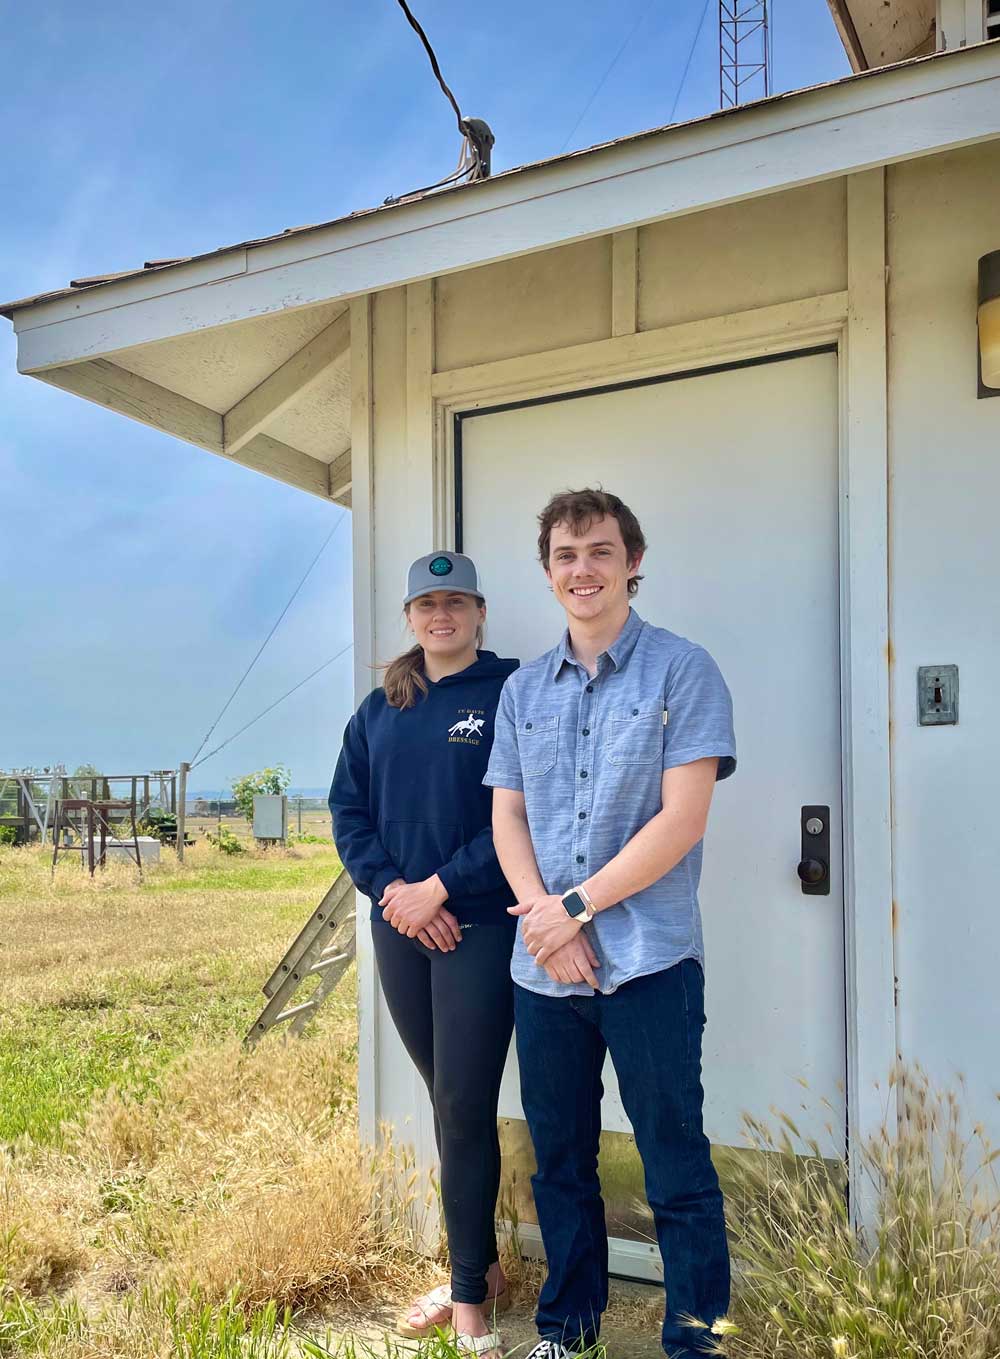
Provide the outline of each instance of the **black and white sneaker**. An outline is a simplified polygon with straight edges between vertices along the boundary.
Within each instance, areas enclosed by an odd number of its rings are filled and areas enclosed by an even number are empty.
[[[547,1339],[542,1339],[526,1354],[525,1359],[576,1359],[576,1356],[583,1352],[567,1347],[557,1340]]]

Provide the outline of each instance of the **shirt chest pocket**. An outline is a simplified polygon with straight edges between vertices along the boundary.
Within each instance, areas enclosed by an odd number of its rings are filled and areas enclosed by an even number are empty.
[[[605,754],[609,764],[619,766],[650,765],[658,763],[662,760],[663,722],[663,705],[626,707],[610,713],[605,726]]]
[[[522,778],[540,777],[550,772],[555,766],[558,746],[558,716],[543,716],[520,720],[517,730],[517,742]]]

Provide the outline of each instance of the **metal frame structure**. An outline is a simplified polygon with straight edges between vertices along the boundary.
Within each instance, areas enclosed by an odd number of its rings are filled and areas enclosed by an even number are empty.
[[[47,844],[57,802],[71,799],[75,790],[89,788],[89,800],[96,803],[100,800],[124,802],[128,807],[133,821],[139,821],[154,806],[172,813],[177,812],[177,773],[172,770],[154,770],[144,773],[117,775],[68,775],[63,765],[56,765],[39,772],[32,768],[20,768],[9,771],[0,770],[0,825],[11,825],[20,829],[26,843],[36,827],[41,845]],[[15,791],[17,811],[13,816],[1,814],[12,783]],[[129,784],[128,794],[123,798],[113,799],[112,784]]]
[[[0,825],[22,825],[25,839],[29,838],[31,823],[35,824],[39,830],[41,843],[46,843],[56,798],[57,780],[65,776],[64,766],[58,765],[40,775],[32,769],[16,769],[7,773],[0,770]],[[15,790],[17,813],[13,818],[2,815],[3,804],[9,797],[8,791],[12,782]],[[41,799],[34,788],[38,784],[47,784],[44,810],[40,809]]]
[[[771,93],[771,38],[769,0],[719,0],[719,36],[720,70],[719,100],[721,108],[731,108],[754,98],[767,98]]]
[[[97,867],[106,866],[108,844],[127,849],[142,876],[141,852],[138,840],[134,802],[110,799],[97,801],[86,798],[58,799],[55,804],[52,869],[54,873],[60,854],[77,853],[81,855],[81,867],[85,862],[92,878]],[[129,824],[130,832],[126,837],[117,833],[110,819],[116,815]]]

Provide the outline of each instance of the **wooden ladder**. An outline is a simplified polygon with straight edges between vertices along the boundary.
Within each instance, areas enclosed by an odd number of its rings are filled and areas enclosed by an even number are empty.
[[[290,1032],[298,1035],[337,985],[355,956],[356,948],[355,917],[355,889],[346,871],[341,872],[262,989],[269,1001],[243,1040],[245,1046],[252,1046],[270,1030],[290,1020]],[[319,977],[318,983],[309,997],[297,1004],[291,1004],[295,993],[312,977]]]

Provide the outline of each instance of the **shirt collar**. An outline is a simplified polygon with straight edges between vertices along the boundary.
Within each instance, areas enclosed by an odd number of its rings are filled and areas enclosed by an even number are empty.
[[[625,624],[613,643],[598,656],[598,671],[600,671],[602,659],[606,656],[617,672],[623,668],[633,652],[644,623],[634,608],[630,607],[629,614]],[[573,653],[568,628],[555,650],[551,678],[556,681],[562,673],[566,665],[575,666],[580,665]]]

